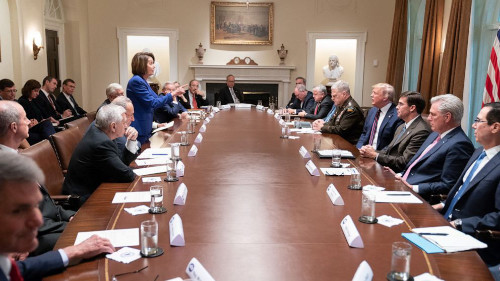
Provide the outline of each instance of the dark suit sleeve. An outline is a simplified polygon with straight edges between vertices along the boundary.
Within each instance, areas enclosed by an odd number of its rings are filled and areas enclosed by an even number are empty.
[[[492,185],[491,188],[495,188],[495,192],[494,207],[492,205],[492,211],[482,216],[473,216],[465,218],[462,218],[462,231],[468,234],[474,234],[476,229],[485,229],[500,230],[500,180],[495,182],[491,182]]]
[[[203,97],[199,95],[196,95],[196,100],[199,108],[201,106],[205,106],[209,105],[207,97],[205,95],[205,99],[203,99]]]
[[[413,134],[410,139],[409,142],[404,150],[403,154],[395,155],[391,155],[380,153],[377,158],[377,162],[385,166],[389,166],[390,167],[397,172],[402,171],[406,165],[416,153],[420,148],[423,143],[429,135],[429,130],[420,130]]]
[[[101,167],[102,171],[106,171],[107,177],[107,182],[132,182],[135,178],[135,174],[131,168],[124,163],[117,153],[116,148],[112,141],[102,142],[97,148],[96,151],[96,159],[101,159],[97,164],[96,162],[97,167]],[[127,149],[124,149],[126,155],[127,152],[131,154]]]
[[[59,251],[51,251],[44,254],[34,257],[29,257],[25,260],[16,262],[21,274],[25,281],[34,280],[40,280],[44,277],[60,272],[64,270],[64,265],[61,257]]]
[[[419,194],[448,194],[450,190],[454,185],[462,172],[466,164],[472,155],[474,150],[472,144],[469,142],[464,141],[462,142],[454,143],[452,147],[450,147],[448,152],[445,156],[441,176],[441,180],[436,182],[418,183]]]
[[[298,108],[297,110],[296,108],[296,113],[298,113],[302,111],[304,111],[309,114],[313,113],[315,108],[315,103],[314,98],[311,97],[305,101],[304,109]],[[299,102],[299,108],[300,106],[300,100]]]
[[[316,115],[314,114],[315,106],[314,104],[312,111],[312,113],[309,113],[304,116],[305,118],[314,120],[323,118],[327,116],[333,105],[333,102],[329,99],[326,98],[322,100],[319,110]]]

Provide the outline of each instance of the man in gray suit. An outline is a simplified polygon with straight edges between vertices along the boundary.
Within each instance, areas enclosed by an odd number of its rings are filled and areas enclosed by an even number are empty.
[[[420,93],[411,91],[401,94],[397,107],[398,117],[405,122],[397,128],[393,139],[385,149],[378,151],[370,146],[365,146],[360,149],[360,156],[374,159],[380,164],[388,167],[396,172],[401,172],[418,150],[431,132],[430,126],[424,121],[421,115],[426,103]]]

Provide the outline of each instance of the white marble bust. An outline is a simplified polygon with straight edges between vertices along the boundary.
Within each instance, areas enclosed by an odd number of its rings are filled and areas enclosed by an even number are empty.
[[[326,79],[323,82],[324,85],[328,85],[330,86],[340,79],[344,71],[342,66],[339,64],[339,60],[337,56],[332,54],[329,58],[328,65],[323,66],[323,74]]]

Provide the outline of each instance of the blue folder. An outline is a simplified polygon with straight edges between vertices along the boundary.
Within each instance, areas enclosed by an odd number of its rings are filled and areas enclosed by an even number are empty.
[[[402,237],[406,239],[411,242],[422,250],[429,254],[438,253],[444,253],[445,251],[439,247],[423,237],[415,233],[402,233]]]

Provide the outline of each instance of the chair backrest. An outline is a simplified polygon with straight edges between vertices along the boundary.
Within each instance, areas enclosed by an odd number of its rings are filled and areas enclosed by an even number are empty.
[[[78,127],[83,136],[87,130],[91,123],[87,117],[83,117],[70,122],[69,122],[64,125],[66,129],[68,129],[74,127]]]
[[[28,148],[21,151],[20,154],[24,155],[33,159],[43,172],[45,176],[45,186],[48,191],[50,195],[62,195],[62,187],[64,179],[62,171],[58,160],[55,152],[49,140],[44,140],[40,142],[33,145]]]
[[[89,123],[90,123],[94,121],[96,117],[97,111],[92,111],[94,112],[88,112],[86,115],[87,119],[88,117]]]
[[[73,127],[57,133],[50,136],[51,141],[53,145],[60,163],[63,172],[67,171],[72,154],[77,145],[83,137],[83,133],[80,131],[79,127]]]

